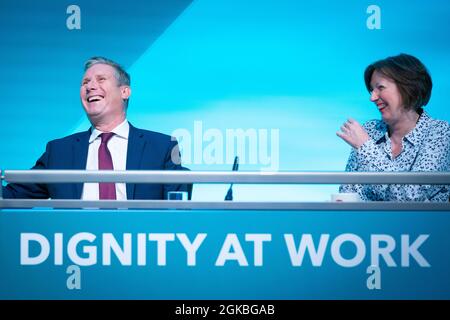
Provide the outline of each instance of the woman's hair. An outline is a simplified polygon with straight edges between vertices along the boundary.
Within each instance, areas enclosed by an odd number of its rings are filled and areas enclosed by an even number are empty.
[[[413,56],[406,54],[401,54],[399,55],[390,57],[374,62],[367,67],[364,74],[365,85],[370,93],[373,89],[370,84],[373,73],[376,71],[395,82],[401,95],[403,104],[406,109],[412,109],[420,113],[422,109],[429,101],[432,89],[432,80],[428,71],[422,62]]]

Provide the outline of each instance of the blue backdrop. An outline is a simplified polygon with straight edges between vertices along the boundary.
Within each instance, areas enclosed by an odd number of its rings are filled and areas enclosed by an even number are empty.
[[[450,226],[449,211],[282,211],[160,210],[111,210],[39,210],[3,210],[0,215],[0,299],[450,299],[450,258],[448,230]],[[190,244],[200,234],[206,235],[193,255],[195,259],[188,263],[187,252],[175,234],[185,234]],[[67,272],[68,267],[80,263],[79,291],[66,285],[74,271]],[[49,250],[46,255],[38,241],[23,241],[22,235],[36,233],[47,240]],[[375,263],[379,268],[379,289],[369,289],[370,278],[373,274],[366,269]],[[164,250],[158,250],[155,240],[149,241],[150,234],[172,235],[173,239],[164,244]],[[336,250],[340,259],[352,262],[344,267],[332,253],[336,239],[344,235],[348,238]],[[256,251],[254,243],[245,236],[254,234],[270,236]],[[293,250],[303,259],[293,259],[299,264],[294,264],[284,235],[292,235]],[[105,234],[115,239],[117,246],[113,253],[102,239]],[[40,263],[22,263],[22,253],[27,257],[34,258],[44,255]],[[89,233],[92,239],[84,238],[72,247],[69,243],[81,233]],[[144,236],[143,246],[146,254],[138,254],[138,233]],[[302,253],[300,244],[308,234],[312,240]],[[232,247],[225,246],[226,239],[231,234],[236,236]],[[357,248],[354,242],[348,240],[350,235],[360,239],[361,247]],[[88,264],[72,261],[73,252]],[[117,257],[127,256],[128,265]],[[329,235],[329,240],[321,241],[323,235]],[[124,239],[129,236],[128,250]],[[246,260],[237,259],[236,252]],[[227,258],[218,264],[220,256]],[[111,256],[108,263],[105,259],[105,255]],[[144,257],[139,265],[138,256]],[[373,240],[381,236],[380,243]],[[61,241],[55,241],[58,233]]]
[[[363,82],[363,69],[375,60],[403,52],[415,55],[428,66],[434,81],[433,95],[427,109],[431,116],[449,121],[445,98],[450,89],[448,60],[450,49],[450,4],[447,0],[425,1],[323,1],[203,0],[127,1],[125,7],[123,1],[23,1],[2,0],[0,4],[0,84],[2,95],[0,111],[0,167],[4,169],[25,169],[31,167],[44,150],[47,141],[90,128],[79,101],[79,86],[83,71],[83,62],[92,55],[106,56],[123,64],[131,74],[133,91],[129,106],[128,119],[136,126],[179,136],[185,165],[193,170],[229,170],[234,154],[241,156],[241,170],[344,170],[350,147],[334,135],[341,123],[351,116],[362,122],[379,117],[378,110],[371,104]],[[327,200],[337,186],[236,186],[235,200]],[[195,186],[193,199],[223,200],[227,185],[204,186]],[[373,13],[366,11],[371,4],[378,5],[380,29],[370,29],[367,24]],[[241,150],[228,139],[227,132],[240,133],[248,142]],[[79,7],[79,29],[68,29],[67,20],[74,22],[73,11],[66,12],[71,4]]]

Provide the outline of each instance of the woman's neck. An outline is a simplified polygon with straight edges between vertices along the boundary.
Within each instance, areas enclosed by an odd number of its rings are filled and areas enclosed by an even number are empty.
[[[414,129],[420,116],[415,110],[411,110],[403,113],[400,119],[399,119],[394,123],[388,124],[389,130],[390,139],[396,142],[400,142],[403,138],[405,136]]]

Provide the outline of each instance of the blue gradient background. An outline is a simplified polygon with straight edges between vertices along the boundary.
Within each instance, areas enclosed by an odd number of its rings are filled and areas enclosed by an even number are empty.
[[[344,170],[350,148],[334,135],[341,123],[350,116],[362,122],[379,117],[365,89],[362,76],[364,68],[375,60],[403,52],[418,56],[429,67],[434,83],[433,96],[426,110],[434,117],[449,121],[446,96],[450,90],[448,78],[450,71],[449,56],[450,4],[447,0],[424,1],[309,1],[213,0],[127,1],[125,7],[123,1],[21,1],[3,0],[0,4],[0,85],[2,96],[0,111],[0,169],[28,169],[44,151],[46,142],[90,127],[79,102],[79,84],[84,60],[93,55],[107,56],[123,64],[131,74],[133,91],[127,118],[136,126],[169,134],[180,128],[186,128],[192,132],[194,121],[202,121],[204,129],[215,128],[224,133],[226,129],[280,129],[280,157],[279,170]],[[336,192],[337,186],[235,186],[235,200],[328,200],[330,193]],[[195,185],[193,200],[222,200],[226,191],[226,185]],[[66,9],[71,3],[81,7],[81,30],[67,30],[66,25]],[[381,30],[370,30],[366,28],[367,6],[375,4],[381,8]],[[194,170],[230,170],[231,164],[184,164]],[[241,170],[261,170],[263,166],[243,163]]]

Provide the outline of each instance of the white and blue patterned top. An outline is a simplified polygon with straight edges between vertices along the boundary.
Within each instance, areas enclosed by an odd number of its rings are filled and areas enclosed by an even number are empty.
[[[440,171],[450,171],[450,127],[449,122],[433,119],[424,111],[413,130],[403,138],[403,147],[401,152],[396,158],[392,158],[391,140],[388,135],[387,125],[381,120],[373,120],[366,122],[363,126],[370,137],[359,149],[352,149],[345,171],[374,172],[392,172],[417,171],[421,172]],[[450,191],[450,185],[401,185],[397,184],[383,185],[341,185],[339,192],[357,192],[364,201],[429,201],[444,202],[449,201]]]

